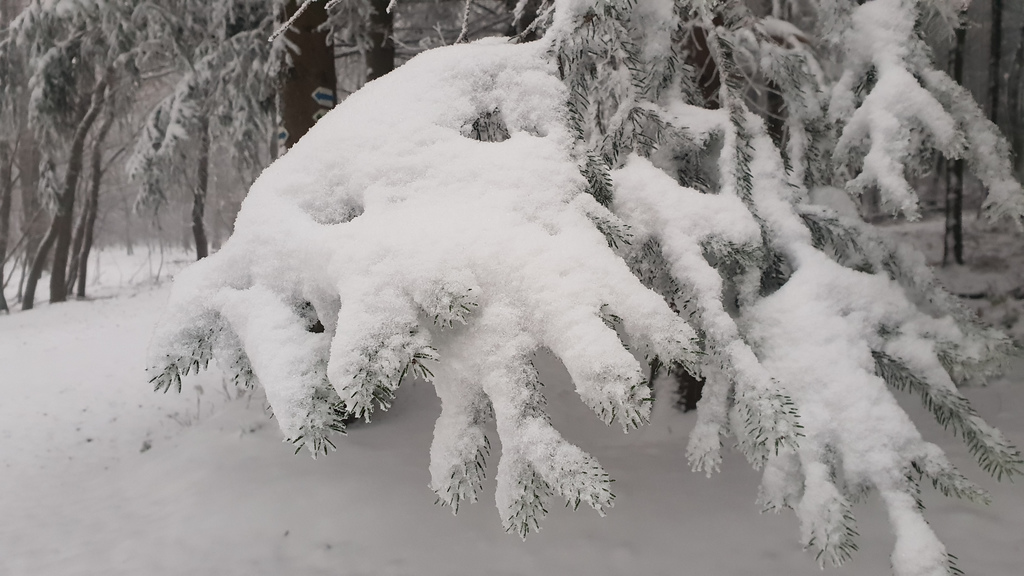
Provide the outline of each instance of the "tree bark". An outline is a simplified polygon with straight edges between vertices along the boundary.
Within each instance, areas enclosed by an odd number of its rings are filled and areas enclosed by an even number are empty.
[[[283,67],[280,97],[281,108],[280,113],[285,134],[283,145],[287,149],[294,145],[336,101],[337,80],[334,65],[333,46],[329,43],[328,32],[320,28],[328,21],[324,2],[313,2],[284,34],[291,65]],[[288,0],[283,16],[285,22],[294,14],[298,6],[296,0]]]
[[[1002,28],[1003,0],[991,0],[991,21],[992,27],[990,41],[989,76],[989,103],[990,119],[993,123],[998,125],[998,110],[1000,87]]]
[[[76,247],[73,263],[69,270],[69,292],[77,284],[76,297],[85,298],[85,287],[87,276],[88,260],[92,245],[95,224],[98,212],[98,203],[103,174],[102,157],[103,145],[113,123],[113,114],[107,114],[94,140],[90,160],[90,183],[89,194],[86,199],[86,204],[83,210],[80,231],[76,231]]]
[[[1019,179],[1024,173],[1024,135],[1022,131],[1024,127],[1021,121],[1021,115],[1024,110],[1021,106],[1021,91],[1024,80],[1024,21],[1022,21],[1016,49],[1014,54],[1008,81],[1008,89],[1007,108],[1011,124],[1009,128],[1011,143],[1014,154],[1014,161],[1015,171]]]
[[[943,266],[949,263],[951,253],[954,261],[958,264],[964,264],[963,249],[963,185],[964,163],[963,159],[958,159],[953,162],[953,169],[948,173],[947,190],[945,204],[945,213],[946,217],[943,258]]]
[[[193,204],[191,213],[193,234],[197,261],[205,258],[208,254],[208,244],[204,221],[205,206],[209,181],[209,163],[210,149],[209,118],[203,114],[199,122],[199,146],[197,172],[197,185],[193,195]]]
[[[52,246],[57,233],[55,226],[51,225],[46,235],[42,240],[39,245],[31,266],[26,282],[22,304],[22,310],[31,310],[34,306],[34,297],[38,281],[46,264],[49,251]]]
[[[0,312],[10,312],[4,291],[5,283],[4,264],[7,257],[8,242],[10,231],[10,216],[13,191],[13,174],[14,153],[9,142],[0,140]],[[6,27],[13,16],[13,7],[10,0],[0,0],[0,28]],[[17,267],[16,261],[13,268]]]
[[[131,232],[131,220],[132,210],[127,195],[121,196],[124,215],[124,237],[126,253],[129,257],[134,254],[133,242]]]
[[[4,263],[7,257],[8,239],[10,227],[10,218],[13,183],[12,173],[13,167],[13,155],[9,143],[5,141],[0,141],[0,312],[10,312],[4,293]]]
[[[953,163],[953,168],[949,176],[951,181],[947,183],[947,191],[945,201],[945,228],[943,258],[943,265],[948,264],[951,250],[954,261],[958,264],[964,264],[963,251],[963,195],[964,173],[965,164],[963,159],[956,159]],[[966,28],[961,27],[956,30],[956,44],[954,52],[954,78],[958,84],[963,85],[963,71]]]
[[[67,295],[65,274],[70,243],[75,191],[81,173],[85,140],[88,132],[102,108],[108,81],[104,77],[94,88],[89,108],[78,124],[72,140],[63,188],[58,197],[57,211],[46,236],[36,253],[26,286],[22,309],[27,310],[33,308],[35,291],[51,246],[56,245],[54,253],[50,283],[50,302],[60,302],[66,300]]]
[[[70,252],[70,259],[66,275],[67,281],[67,294],[73,293],[75,283],[77,279],[82,245],[83,245],[85,229],[89,210],[89,197],[87,196],[84,204],[79,214],[78,224],[75,227]]]
[[[26,233],[25,250],[26,257],[24,269],[20,279],[17,297],[19,301],[23,298],[23,289],[31,255],[35,254],[43,237],[47,231],[45,212],[39,196],[40,165],[42,158],[38,143],[32,130],[28,124],[28,94],[22,94],[19,102],[18,111],[19,143],[17,155],[17,165],[19,177],[21,206],[20,227]]]
[[[50,303],[62,302],[67,299],[66,270],[71,242],[75,196],[78,181],[82,171],[85,141],[88,133],[103,107],[108,80],[104,78],[98,82],[94,89],[89,107],[76,129],[70,148],[63,189],[58,198],[57,212],[53,223],[57,230],[50,281]]]
[[[685,43],[688,55],[687,61],[698,73],[698,84],[702,94],[705,106],[710,109],[717,109],[721,106],[720,95],[721,79],[709,46],[707,31],[699,26],[692,26],[692,32]]]
[[[369,45],[365,57],[368,82],[376,79],[393,70],[395,59],[395,47],[392,36],[393,30],[393,14],[387,11],[390,0],[371,0],[371,10],[369,25]]]

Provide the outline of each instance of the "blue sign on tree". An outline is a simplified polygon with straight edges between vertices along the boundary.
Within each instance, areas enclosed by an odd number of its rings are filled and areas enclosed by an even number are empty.
[[[312,94],[312,98],[323,107],[332,108],[335,104],[336,100],[335,95],[333,90],[323,87],[317,87]]]

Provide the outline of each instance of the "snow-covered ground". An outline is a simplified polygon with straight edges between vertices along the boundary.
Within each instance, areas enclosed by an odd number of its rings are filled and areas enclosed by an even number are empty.
[[[354,425],[332,454],[315,461],[283,444],[275,423],[267,417],[259,394],[240,394],[225,384],[216,368],[186,381],[182,394],[152,394],[143,373],[146,344],[169,289],[149,281],[159,266],[143,251],[130,260],[113,251],[100,253],[98,299],[49,306],[0,318],[0,576],[94,575],[499,575],[802,575],[821,574],[812,555],[801,549],[793,515],[761,515],[756,504],[758,477],[737,454],[729,455],[721,473],[709,479],[688,470],[684,450],[694,416],[657,408],[653,425],[628,435],[603,425],[580,402],[561,367],[549,358],[538,359],[555,424],[569,439],[596,456],[615,479],[616,505],[604,519],[589,510],[553,509],[540,532],[523,541],[503,532],[488,485],[482,502],[462,508],[457,518],[434,504],[427,469],[432,428],[440,406],[429,385],[413,381],[402,386],[395,406],[368,425]],[[965,447],[936,426],[909,396],[905,402],[929,439],[945,447],[954,462],[993,493],[991,507],[946,499],[926,488],[927,517],[968,576],[1017,576],[1024,574],[1024,486],[990,481],[973,463]],[[1024,361],[1016,361],[1007,377],[988,387],[965,391],[979,411],[1018,445],[1024,444]],[[856,508],[861,549],[847,566],[827,569],[833,575],[887,575],[892,537],[879,503],[872,499]],[[943,274],[950,283],[977,281],[995,295],[1023,285],[1006,267],[1022,261],[1021,239],[998,235],[999,261]],[[934,258],[932,223],[895,231],[919,243]],[[1002,323],[1018,303],[1011,295],[985,308]],[[161,275],[173,272],[181,258],[167,256]]]

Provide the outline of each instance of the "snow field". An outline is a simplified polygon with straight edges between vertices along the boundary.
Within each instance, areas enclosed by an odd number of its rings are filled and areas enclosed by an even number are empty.
[[[579,400],[562,366],[548,356],[537,360],[554,425],[568,439],[597,457],[614,479],[615,507],[602,519],[592,511],[553,508],[540,533],[525,541],[503,532],[493,505],[495,462],[501,446],[495,441],[479,504],[461,506],[457,517],[432,503],[427,456],[439,403],[430,385],[416,380],[402,385],[393,408],[335,440],[339,451],[317,460],[293,454],[257,395],[226,401],[217,368],[186,380],[182,394],[152,394],[143,372],[144,347],[169,294],[165,287],[92,302],[73,302],[0,319],[0,467],[0,574],[13,576],[215,574],[231,575],[328,574],[406,575],[619,574],[821,574],[812,557],[799,546],[795,517],[789,513],[759,515],[755,503],[759,478],[735,451],[726,449],[721,472],[710,479],[689,470],[684,451],[695,418],[655,405],[652,424],[626,435],[601,423]],[[914,397],[898,396],[928,440],[939,442],[956,465],[993,494],[991,507],[941,497],[928,486],[924,491],[930,524],[969,575],[1019,576],[1024,535],[1024,494],[1018,484],[996,483],[977,470],[965,446],[932,423]],[[845,567],[825,569],[837,575],[887,574],[892,537],[877,496],[856,507],[861,549]],[[965,391],[978,410],[1019,444],[1024,438],[1023,362],[1015,363],[1011,376],[988,387]],[[196,385],[203,386],[199,415],[195,418]]]

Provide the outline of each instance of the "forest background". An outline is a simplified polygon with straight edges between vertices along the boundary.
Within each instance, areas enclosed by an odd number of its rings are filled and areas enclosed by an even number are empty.
[[[390,13],[382,2],[321,2],[304,12],[295,4],[249,0],[140,2],[133,0],[47,0],[3,3],[4,36],[0,36],[0,136],[0,256],[4,262],[0,306],[30,310],[39,301],[59,302],[76,296],[87,302],[13,316],[4,354],[23,349],[33,358],[28,343],[105,332],[95,314],[66,330],[56,329],[60,318],[103,309],[94,298],[103,285],[89,252],[145,253],[150,272],[159,280],[166,260],[186,250],[194,260],[215,253],[229,234],[244,193],[262,169],[294,144],[327,111],[366,82],[384,76],[420,51],[489,35],[531,37],[532,4],[412,2],[397,5]],[[879,199],[868,192],[858,207],[862,217],[923,247],[931,262],[950,265],[940,276],[958,297],[977,304],[984,321],[1000,325],[1019,340],[1020,278],[996,269],[1014,260],[991,252],[1018,245],[1004,229],[975,224],[985,189],[963,172],[963,162],[944,163],[937,156],[919,163],[933,168],[912,174],[927,219],[908,228],[882,210]],[[966,85],[1021,158],[1020,96],[1024,49],[1021,8],[1004,2],[977,1],[956,35],[928,34],[938,66]],[[768,30],[781,30],[829,63],[827,49],[814,38],[813,2],[750,2]],[[754,75],[746,77],[745,102],[762,115],[775,142],[785,139],[785,110],[770,83]],[[16,382],[44,381],[45,364],[8,356],[4,378],[26,405],[51,407],[53,397],[31,401],[47,384],[20,390]],[[195,409],[176,413],[184,429],[193,426],[208,409],[201,403],[205,383],[195,385]],[[33,427],[27,411],[8,408],[6,437],[20,437],[19,417]],[[994,285],[971,286],[975,271],[986,270],[1001,277],[1003,294],[993,295]],[[482,116],[471,136],[484,141],[500,140]],[[61,346],[82,361],[88,346]],[[33,318],[38,319],[47,336],[32,338]],[[124,343],[125,332],[110,330],[110,342]],[[697,42],[695,68],[708,65]],[[119,386],[135,381],[135,373],[112,379]],[[149,293],[144,299],[146,312],[160,300]],[[325,331],[318,319],[307,328],[311,334]],[[976,393],[992,401],[999,388]],[[694,400],[681,388],[683,408]],[[996,416],[1005,421],[1011,401]],[[152,448],[148,434],[139,455]],[[81,392],[97,384],[64,389]],[[329,220],[334,206],[321,206]],[[238,400],[225,386],[225,400]]]
[[[122,247],[129,254],[142,247],[158,255],[172,247],[183,247],[202,257],[229,237],[241,200],[259,172],[304,133],[323,112],[364,85],[431,47],[498,35],[517,35],[527,28],[538,6],[528,3],[524,16],[515,22],[515,3],[501,0],[412,0],[398,3],[390,13],[383,0],[315,3],[290,32],[272,43],[266,40],[297,5],[266,0],[120,2],[121,22],[76,24],[88,27],[114,26],[122,30],[122,61],[130,51],[133,69],[122,71],[91,119],[88,114],[96,78],[52,65],[45,86],[30,85],[26,73],[42,57],[54,59],[46,43],[73,38],[87,50],[111,31],[60,39],[57,29],[18,41],[16,19],[22,16],[20,27],[31,29],[30,0],[1,0],[0,5],[0,43],[8,44],[8,62],[0,67],[0,80],[8,105],[0,108],[0,255],[3,264],[1,310],[14,306],[33,307],[39,279],[50,281],[50,299],[86,295],[89,247]],[[930,38],[938,66],[956,75],[1008,138],[1018,159],[1024,156],[1024,123],[1020,122],[1024,58],[1024,4],[1002,0],[971,2],[961,34]],[[936,157],[934,170],[915,181],[925,215],[940,213],[946,218],[943,263],[971,257],[962,253],[961,214],[978,210],[985,193],[980,183],[967,173],[962,190],[949,175],[956,169]],[[751,9],[762,16],[778,15],[805,31],[807,42],[814,48],[812,8],[806,1],[750,0]],[[766,117],[772,116],[771,89],[754,83],[749,89]],[[879,210],[877,197],[867,194],[861,207],[862,215],[877,222],[891,219]],[[117,46],[96,46],[117,66]],[[75,153],[75,129],[85,128]],[[73,63],[76,54],[66,50],[61,56]],[[50,227],[55,229],[50,247],[46,241]]]

